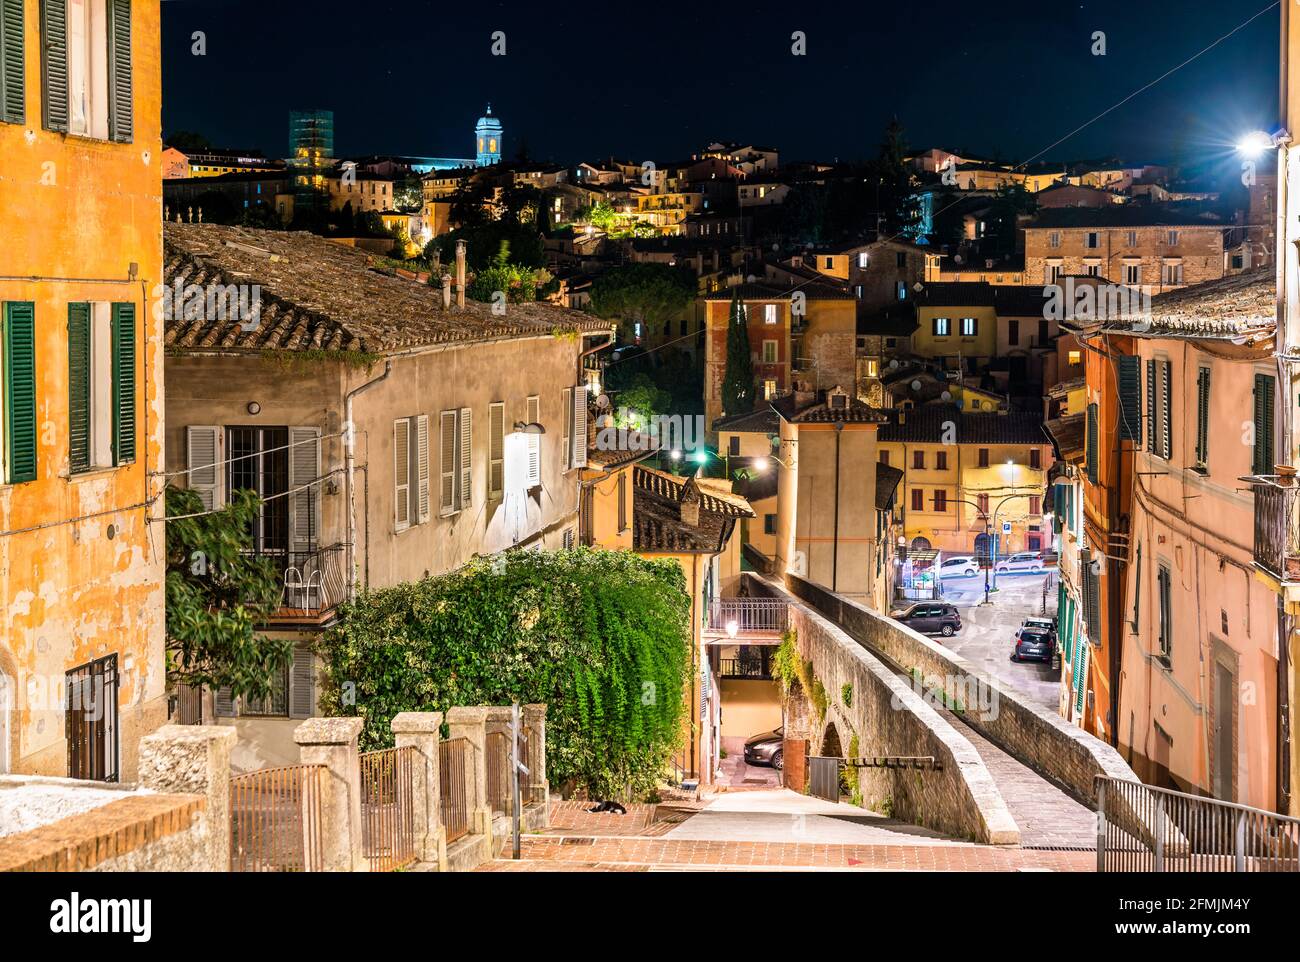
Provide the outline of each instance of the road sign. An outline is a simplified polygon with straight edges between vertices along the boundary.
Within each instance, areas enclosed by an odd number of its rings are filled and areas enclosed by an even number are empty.
[[[1003,534],[1010,534],[1012,529],[1012,524],[1009,522],[1002,522],[1002,530]]]

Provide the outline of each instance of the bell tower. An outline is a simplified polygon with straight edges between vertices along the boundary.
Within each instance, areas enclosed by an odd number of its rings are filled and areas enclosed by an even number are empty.
[[[475,127],[476,147],[476,162],[479,167],[489,166],[500,162],[501,156],[502,125],[498,119],[492,115],[490,102],[484,116],[479,118]]]

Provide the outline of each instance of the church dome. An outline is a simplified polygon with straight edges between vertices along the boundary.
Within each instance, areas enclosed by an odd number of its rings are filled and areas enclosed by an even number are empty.
[[[488,103],[485,115],[479,118],[476,125],[476,132],[481,133],[487,133],[489,132],[500,133],[502,129],[502,125],[498,118],[494,117],[491,112],[491,107]]]

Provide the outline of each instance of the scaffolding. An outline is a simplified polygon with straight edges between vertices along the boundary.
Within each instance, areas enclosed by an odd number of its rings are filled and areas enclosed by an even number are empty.
[[[328,110],[296,110],[290,112],[290,152],[289,165],[292,172],[295,213],[314,214],[328,209],[328,199],[325,176],[334,164],[334,123],[333,112]]]

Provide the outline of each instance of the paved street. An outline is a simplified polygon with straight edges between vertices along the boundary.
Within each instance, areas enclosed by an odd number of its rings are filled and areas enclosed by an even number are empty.
[[[961,633],[950,638],[935,639],[1000,680],[1052,711],[1058,710],[1059,671],[1046,664],[1034,662],[1015,663],[1010,660],[1014,632],[1026,615],[1041,615],[1044,583],[1051,579],[1047,594],[1047,614],[1054,617],[1056,605],[1055,570],[1042,574],[1013,574],[998,576],[998,591],[990,594],[991,606],[980,606],[984,596],[984,575],[943,579],[945,598],[960,609],[963,626]]]

